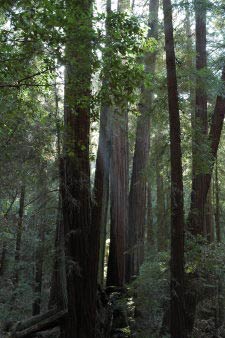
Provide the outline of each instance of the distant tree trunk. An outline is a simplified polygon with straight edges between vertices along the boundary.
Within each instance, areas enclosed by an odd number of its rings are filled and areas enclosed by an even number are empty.
[[[212,199],[212,195],[211,186],[208,192],[207,199],[205,206],[205,235],[207,239],[208,242],[211,243],[214,241],[214,236],[213,219],[213,214]]]
[[[207,174],[205,174],[205,183],[203,187],[202,195],[202,199],[204,203],[205,204],[208,192],[210,187],[213,171],[215,160],[216,159],[222,131],[224,121],[225,111],[225,100],[224,96],[218,95],[216,99],[216,101],[213,114],[211,120],[211,124],[209,133],[208,137],[209,147],[209,154],[207,154],[207,156],[211,156],[211,164],[210,166]],[[221,80],[221,82],[224,86],[225,82],[225,66],[224,64],[222,71]],[[193,210],[191,209],[189,213],[187,222],[190,227]],[[197,177],[192,178],[195,180],[196,178]],[[193,203],[192,206],[193,208]]]
[[[100,244],[96,243],[96,247],[99,245],[98,273],[98,283],[103,286],[104,280],[104,266],[105,252],[106,232],[106,228],[108,216],[109,192],[109,182],[110,160],[110,154],[111,134],[110,130],[111,126],[111,118],[112,108],[107,104],[104,101],[101,106],[100,119],[99,142],[96,163],[96,167],[94,187],[93,191],[94,199],[92,213],[92,224],[100,234],[96,237],[100,237]],[[108,19],[111,13],[111,0],[107,0],[106,9],[107,13],[106,24],[106,34],[108,34],[110,29]],[[107,74],[103,74],[104,79],[103,80],[102,86],[107,86]]]
[[[156,183],[157,203],[156,207],[157,211],[156,210],[157,218],[157,243],[158,251],[162,251],[166,250],[166,240],[167,234],[165,225],[166,223],[166,218],[165,220],[166,215],[165,198],[163,177],[161,171],[161,164],[159,159],[157,159],[156,162]]]
[[[46,221],[46,209],[47,205],[48,183],[47,177],[46,162],[43,161],[40,165],[39,171],[38,194],[40,196],[37,202],[37,209],[40,210],[40,214],[38,214],[36,218],[37,234],[38,239],[36,247],[35,258],[35,266],[34,289],[34,294],[35,296],[32,308],[33,316],[40,314],[41,310],[41,302],[42,284],[43,274],[44,252],[45,245]]]
[[[154,244],[154,239],[153,222],[153,215],[152,198],[152,189],[150,180],[148,181],[147,192],[147,243],[151,248]]]
[[[130,0],[118,0],[118,11],[120,12],[124,12],[130,9]]]
[[[196,85],[196,100],[194,141],[193,158],[193,180],[192,185],[191,208],[191,217],[190,230],[192,234],[197,235],[197,234],[204,235],[205,211],[205,202],[203,192],[205,181],[205,175],[204,171],[206,171],[208,166],[206,153],[204,154],[205,145],[207,141],[208,126],[207,113],[207,92],[204,79],[202,72],[207,66],[206,39],[206,6],[205,1],[199,1],[195,1],[196,29],[196,68],[197,72]]]
[[[5,268],[6,262],[7,244],[5,240],[3,240],[2,243],[1,253],[0,260],[0,276],[2,277],[4,274],[6,269]],[[17,197],[17,191],[13,198],[6,212],[4,213],[3,217],[4,223],[5,221],[5,226],[8,226],[8,216],[12,208]]]
[[[189,98],[190,110],[191,120],[192,136],[191,140],[192,142],[191,147],[192,145],[192,177],[194,174],[194,147],[195,143],[194,139],[195,135],[194,136],[195,124],[195,100],[196,102],[195,93],[195,66],[194,51],[193,40],[192,36],[191,23],[191,17],[189,5],[191,4],[188,1],[188,5],[185,8],[186,12],[185,23],[186,34],[187,38],[187,42],[186,47],[188,51],[190,51],[187,55],[187,65],[189,69],[190,73],[189,78]]]
[[[35,297],[32,308],[32,315],[34,316],[40,314],[41,308],[41,299],[42,283],[43,273],[44,253],[44,248],[43,248],[45,237],[45,228],[43,224],[38,224],[39,229],[38,237],[39,241],[38,246],[36,250],[36,259],[35,270],[34,289]]]
[[[110,240],[110,244],[108,264],[107,285],[112,285],[121,286],[124,284],[125,270],[125,236],[127,225],[127,199],[128,195],[127,186],[127,143],[127,116],[126,112],[122,112],[122,117],[116,112],[113,119],[112,134],[112,145],[111,168],[110,182],[111,184],[111,217]]]
[[[144,258],[144,239],[146,219],[146,199],[147,179],[145,178],[150,148],[149,144],[150,140],[150,115],[152,110],[153,96],[153,91],[143,85],[140,104],[139,103],[140,114],[137,120],[136,138],[133,162],[133,166],[130,186],[129,201],[129,212],[128,245],[128,256],[126,270],[126,280],[129,281],[132,275],[138,274],[140,266],[143,262]],[[149,25],[148,38],[158,39],[158,16],[159,0],[150,0],[149,5]],[[151,53],[149,52],[144,56],[145,70],[146,74],[150,74],[154,76],[156,63],[156,52]]]
[[[56,223],[55,246],[55,253],[53,269],[51,281],[51,285],[49,301],[48,306],[49,309],[57,307],[58,310],[67,309],[68,305],[67,292],[66,271],[65,262],[64,236],[64,228],[62,210],[62,199],[66,192],[63,192],[64,186],[64,162],[62,157],[61,148],[61,130],[59,120],[59,99],[58,94],[57,87],[55,84],[55,120],[57,135],[57,146],[58,168],[59,194],[58,201],[58,206]],[[61,327],[62,334],[63,336],[63,331]]]
[[[64,230],[61,207],[62,208],[61,202],[62,200],[62,195],[60,191],[57,221],[56,227],[55,244],[55,252],[54,263],[51,281],[51,285],[49,302],[48,307],[50,309],[56,307],[58,310],[67,309],[68,305],[66,274],[65,260],[64,239]]]
[[[215,218],[216,238],[217,242],[220,243],[221,241],[221,237],[220,216],[220,191],[219,187],[218,168],[218,159],[216,159],[215,164],[215,182],[214,186],[215,192],[214,190],[215,196]],[[224,303],[225,303],[224,294],[224,284],[222,276],[218,276],[218,291],[217,298],[218,296],[216,326],[218,330],[222,325],[223,325],[225,316]]]
[[[218,160],[216,160],[215,171],[215,218],[216,236],[217,242],[221,242],[221,238],[220,221],[220,202],[219,193],[220,195],[219,188],[218,171]]]
[[[127,102],[123,102],[125,103],[119,107],[115,107],[114,110],[112,120],[112,141],[110,168],[110,180],[111,214],[110,241],[107,278],[107,286],[111,285],[120,286],[124,285],[125,279],[125,253],[126,249],[125,242],[128,220],[128,117]],[[130,8],[128,0],[120,0],[118,3],[118,11],[123,12]]]
[[[212,178],[213,171],[215,160],[217,156],[218,149],[223,125],[225,112],[225,99],[222,95],[217,95],[214,111],[212,117],[210,131],[208,137],[209,146],[210,148],[208,156],[212,155],[211,156],[212,162],[210,166],[207,174],[205,174],[205,182],[203,186],[202,185],[202,190],[201,194],[197,194],[201,196],[201,199],[205,205]],[[187,314],[186,323],[187,330],[190,334],[193,329],[195,317],[196,301],[195,290],[191,289],[187,294],[186,301],[186,316]],[[193,213],[194,209],[193,206],[193,202],[191,205],[191,209],[189,213],[187,223],[190,230],[195,235],[197,230],[200,231],[201,229],[194,227],[190,227],[193,221]],[[225,85],[225,65],[222,70],[221,82]],[[194,176],[193,180],[197,180],[196,176]],[[195,196],[195,203],[196,201],[196,197],[197,193]],[[195,182],[192,183],[196,186]]]
[[[6,252],[6,243],[4,240],[2,246],[1,250],[0,263],[0,276],[2,277],[4,274],[5,270],[5,266]]]
[[[20,264],[21,248],[21,244],[23,228],[23,219],[24,213],[25,193],[25,186],[24,183],[21,187],[20,197],[19,206],[18,219],[16,236],[16,240],[15,257],[15,270],[13,280],[15,288],[16,287],[17,287],[19,280],[19,273],[20,269],[19,264]]]
[[[168,98],[169,106],[170,138],[171,166],[171,294],[171,309],[170,313],[171,317],[170,333],[172,338],[186,338],[185,317],[184,294],[184,221],[183,198],[182,158],[181,148],[180,127],[179,107],[175,57],[173,32],[172,9],[171,0],[163,0],[164,24],[167,73]]]
[[[94,273],[96,262],[95,243],[98,239],[93,237],[96,232],[91,226],[91,199],[90,178],[89,147],[91,92],[92,58],[92,40],[93,36],[92,21],[93,2],[90,0],[80,0],[74,1],[66,0],[68,17],[66,29],[67,40],[65,52],[65,86],[64,109],[64,123],[65,127],[64,138],[64,182],[62,201],[63,222],[65,229],[65,245],[67,276],[68,310],[68,316],[65,323],[65,338],[95,338],[96,309],[97,277]]]
[[[99,145],[97,154],[96,167],[95,179],[94,186],[94,199],[92,213],[92,224],[96,229],[98,233],[97,238],[100,238],[100,243],[96,243],[96,246],[99,247],[99,257],[95,257],[98,263],[98,267],[96,267],[96,271],[99,266],[98,278],[98,282],[103,286],[104,278],[104,265],[105,249],[106,233],[106,229],[108,214],[109,192],[109,179],[110,157],[110,120],[111,108],[104,106],[101,111],[100,122],[100,126]]]

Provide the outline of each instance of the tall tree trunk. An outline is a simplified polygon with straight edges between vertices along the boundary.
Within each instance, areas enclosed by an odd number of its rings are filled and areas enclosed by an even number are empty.
[[[108,215],[109,193],[109,182],[110,160],[110,152],[111,134],[110,130],[111,126],[111,117],[112,109],[107,103],[103,102],[101,108],[100,119],[99,142],[96,163],[96,167],[94,187],[93,192],[94,196],[94,200],[92,212],[92,224],[96,229],[99,234],[97,235],[98,239],[100,236],[100,243],[95,243],[97,248],[99,244],[99,250],[98,269],[99,267],[98,276],[98,283],[103,286],[104,280],[104,264],[105,252],[106,230]],[[111,13],[111,0],[107,0],[106,9],[107,13],[106,24],[106,35],[108,34],[110,29],[108,19]],[[103,74],[103,86],[106,86],[107,74]]]
[[[55,85],[55,122],[57,134],[57,146],[58,168],[59,195],[58,200],[58,206],[56,223],[55,246],[55,253],[53,269],[51,281],[51,285],[49,301],[48,306],[49,309],[56,307],[58,310],[67,309],[68,305],[67,292],[66,271],[65,262],[64,234],[64,228],[62,210],[62,204],[64,184],[64,164],[61,151],[61,131],[59,117],[59,98],[58,94],[57,85]],[[63,331],[61,327],[61,332],[63,337]]]
[[[113,119],[112,134],[112,148],[110,184],[111,190],[111,217],[110,240],[110,244],[108,264],[107,285],[112,285],[121,286],[124,284],[125,270],[125,236],[127,225],[127,199],[128,195],[127,178],[127,125],[127,112],[122,112],[121,116],[116,112]]]
[[[196,0],[195,3],[196,27],[196,68],[197,72],[196,85],[196,101],[195,120],[194,143],[195,145],[193,151],[193,174],[191,206],[191,217],[190,230],[192,234],[197,235],[197,234],[204,235],[205,209],[205,202],[203,193],[205,182],[205,176],[204,171],[206,171],[208,165],[207,160],[207,154],[204,153],[205,145],[207,141],[208,126],[207,115],[207,91],[205,85],[204,76],[202,76],[202,72],[207,66],[206,39],[206,6],[205,1]]]
[[[205,235],[207,239],[208,242],[211,243],[214,241],[214,234],[213,219],[213,215],[212,198],[212,191],[211,186],[208,192],[205,207]]]
[[[20,267],[19,268],[20,263],[21,249],[21,244],[23,228],[23,219],[24,213],[25,193],[25,186],[26,185],[22,184],[21,188],[19,206],[18,219],[16,236],[16,240],[15,257],[15,270],[13,280],[15,288],[18,286],[19,279],[19,275]]]
[[[7,244],[5,240],[3,240],[2,243],[1,251],[0,262],[0,276],[2,277],[4,275],[6,266],[6,258],[7,248]],[[12,208],[17,197],[17,191],[13,198],[6,212],[4,213],[3,218],[4,222],[6,227],[8,227],[8,216]]]
[[[202,195],[202,199],[205,205],[207,196],[210,186],[212,178],[213,171],[215,160],[216,159],[222,131],[224,121],[225,111],[225,98],[221,95],[217,95],[216,101],[211,121],[210,129],[208,137],[209,149],[209,154],[206,156],[211,156],[211,164],[207,174],[205,174],[205,183],[203,187]],[[225,64],[222,70],[221,80],[221,84],[225,86]],[[193,210],[191,209],[189,213],[187,222],[189,227],[191,222]],[[196,175],[193,179],[194,180],[196,179]],[[192,184],[195,185],[195,183]]]
[[[187,40],[186,47],[188,51],[190,51],[187,55],[187,64],[189,72],[189,98],[191,121],[192,136],[191,140],[192,142],[191,146],[192,152],[192,177],[194,174],[194,149],[195,141],[194,143],[195,117],[195,100],[196,102],[195,93],[195,85],[194,87],[195,79],[195,66],[194,51],[193,40],[192,36],[191,23],[191,15],[189,5],[190,7],[189,1],[187,5],[185,8],[186,12],[185,23],[186,36]]]
[[[156,183],[157,203],[156,207],[157,211],[156,210],[157,218],[157,243],[158,251],[165,251],[166,249],[166,240],[167,236],[166,227],[166,218],[165,220],[166,215],[165,198],[163,177],[161,171],[161,165],[160,160],[158,157],[156,160]]]
[[[152,189],[150,179],[148,180],[147,193],[147,243],[151,248],[154,244],[154,239],[153,222],[153,214],[152,197]]]
[[[225,99],[222,95],[217,95],[214,111],[212,117],[210,130],[208,140],[210,148],[210,153],[207,155],[211,155],[212,162],[210,166],[207,174],[205,174],[204,184],[202,187],[201,197],[205,205],[212,178],[213,171],[215,160],[216,159],[223,125],[224,120],[225,108]],[[186,326],[189,333],[191,333],[193,329],[195,317],[196,302],[196,298],[195,291],[192,287],[189,286],[189,291],[192,291],[187,293],[186,302],[186,308],[187,308],[186,312],[187,316],[186,321]],[[194,227],[190,228],[190,224],[192,224],[193,218],[193,202],[191,205],[191,209],[189,213],[187,222],[190,229],[194,235],[199,228]],[[222,71],[221,81],[224,86],[225,83],[225,65]],[[193,179],[193,180],[197,180],[196,174]],[[195,182],[192,183],[195,185]]]
[[[182,157],[181,149],[180,126],[179,108],[176,69],[173,32],[172,9],[171,0],[163,0],[164,24],[167,73],[168,98],[169,106],[170,136],[171,168],[171,314],[171,321],[170,330],[172,338],[186,338],[185,318],[184,295],[184,222],[183,199]]]
[[[38,230],[38,237],[39,241],[38,246],[36,250],[36,258],[35,271],[34,288],[35,298],[32,307],[32,315],[34,316],[40,314],[41,308],[41,301],[42,283],[43,273],[44,253],[44,248],[45,232],[45,228],[44,224],[38,224],[39,229]]]
[[[215,164],[215,182],[214,186],[215,200],[215,218],[216,238],[217,242],[219,243],[221,242],[221,238],[220,217],[220,192],[219,188],[218,167],[218,159],[216,159]],[[217,315],[216,326],[218,330],[222,325],[223,325],[225,316],[224,305],[225,300],[224,293],[224,284],[222,276],[218,276],[218,291],[217,295],[218,299],[217,308]]]
[[[34,294],[35,296],[32,308],[33,310],[33,316],[40,314],[41,308],[41,302],[42,284],[43,274],[44,254],[45,244],[46,222],[47,222],[46,218],[47,198],[48,190],[48,186],[46,162],[40,162],[39,171],[38,193],[39,197],[37,203],[37,209],[40,210],[40,214],[37,215],[36,220],[37,231],[38,241],[36,246],[35,261],[35,266],[34,289]]]
[[[220,221],[220,202],[219,193],[220,195],[219,188],[218,170],[218,160],[216,160],[215,171],[215,218],[216,236],[217,242],[221,242],[221,238]]]
[[[128,115],[127,102],[123,102],[125,103],[119,107],[114,107],[114,113],[112,119],[112,152],[110,164],[110,175],[111,209],[110,243],[108,264],[107,281],[107,286],[111,285],[122,286],[125,281],[125,253],[126,249],[125,242],[128,220]],[[118,5],[118,12],[124,12],[130,8],[130,3],[126,0],[119,0]]]
[[[96,256],[95,251],[95,242],[97,239],[93,237],[95,230],[91,228],[91,204],[90,181],[89,148],[90,118],[91,92],[92,50],[92,39],[93,35],[92,22],[92,6],[93,4],[91,0],[80,0],[74,1],[66,0],[68,17],[66,30],[67,40],[65,55],[66,64],[65,71],[64,123],[65,127],[64,148],[64,183],[62,203],[63,219],[65,230],[65,245],[67,276],[68,308],[68,316],[65,325],[65,338],[95,338],[95,332],[97,277],[94,273],[95,260]]]
[[[144,226],[146,222],[146,205],[147,203],[146,198],[147,180],[145,177],[145,170],[146,170],[149,157],[150,145],[149,147],[150,137],[150,117],[152,109],[153,97],[153,91],[143,85],[142,89],[140,107],[140,114],[137,120],[136,138],[133,162],[133,166],[131,180],[129,198],[129,217],[128,240],[128,255],[126,271],[126,280],[129,281],[132,275],[138,274],[140,266],[143,262],[144,258]],[[148,38],[158,38],[158,16],[159,0],[150,0],[149,5],[149,25]],[[144,56],[145,69],[146,74],[150,74],[154,75],[156,63],[156,52],[152,53],[146,53],[145,58]]]
[[[0,276],[2,277],[4,275],[5,269],[6,252],[6,243],[7,242],[3,241],[1,250],[0,263]]]
[[[62,194],[61,189],[59,195],[58,210],[55,240],[55,253],[53,269],[51,281],[51,285],[49,302],[48,307],[50,309],[55,307],[59,310],[65,309],[68,307],[67,286],[66,276],[65,259],[64,236],[64,226],[62,216]],[[63,162],[61,158],[61,175],[63,175]],[[62,180],[62,178],[59,179]]]

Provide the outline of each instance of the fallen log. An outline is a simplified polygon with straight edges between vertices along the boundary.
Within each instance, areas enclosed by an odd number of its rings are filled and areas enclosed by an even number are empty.
[[[13,332],[17,331],[21,331],[39,322],[52,316],[58,312],[57,308],[54,308],[50,310],[41,314],[37,315],[22,321],[18,322],[13,326],[12,331]]]
[[[68,313],[66,309],[61,311],[53,310],[49,311],[41,315],[36,316],[31,318],[26,321],[18,323],[14,328],[11,337],[14,338],[24,338],[29,336],[37,332],[44,331],[59,325],[60,322],[66,317],[67,313]]]

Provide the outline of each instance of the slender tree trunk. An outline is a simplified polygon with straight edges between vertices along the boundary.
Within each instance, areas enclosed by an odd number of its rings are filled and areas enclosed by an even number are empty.
[[[216,239],[219,244],[221,242],[221,238],[220,217],[220,192],[219,188],[218,167],[218,159],[216,159],[215,164],[215,219],[216,235]],[[224,284],[222,276],[218,276],[218,293],[217,298],[218,296],[217,311],[217,315],[216,326],[218,329],[223,325],[225,316],[224,304],[225,300],[224,293]]]
[[[216,99],[216,103],[212,117],[210,130],[208,138],[209,145],[210,149],[210,153],[212,161],[207,174],[205,174],[205,183],[202,187],[201,198],[205,205],[212,178],[213,171],[215,160],[216,159],[223,125],[225,110],[225,100],[223,96],[218,95]],[[186,316],[187,314],[186,322],[186,326],[189,333],[191,333],[194,325],[196,304],[196,299],[195,290],[193,290],[192,286],[189,286],[190,292],[187,293],[186,302]],[[189,213],[187,223],[189,228],[193,234],[200,228],[193,227],[190,229],[190,224],[192,224],[193,218],[193,202],[191,205],[191,209]],[[222,71],[221,81],[224,86],[225,80],[225,65]],[[193,180],[197,180],[196,174],[193,179]],[[195,185],[195,182],[192,183]],[[196,202],[196,200],[196,193],[195,198]]]
[[[122,286],[125,281],[125,266],[126,236],[128,220],[128,115],[127,102],[123,102],[125,103],[119,107],[114,108],[114,114],[112,118],[112,147],[111,152],[112,152],[110,164],[110,181],[111,203],[111,216],[110,239],[107,280],[107,286],[111,285]],[[126,0],[120,0],[118,3],[118,11],[123,12],[130,9],[130,3]]]
[[[5,240],[3,240],[2,243],[1,253],[0,260],[0,276],[2,277],[4,275],[6,266],[6,258],[7,248],[7,244]],[[17,197],[17,191],[13,198],[6,212],[4,213],[3,218],[4,222],[6,227],[8,227],[8,216],[12,208]]]
[[[58,211],[56,228],[55,243],[55,252],[54,263],[51,281],[51,285],[49,302],[48,307],[50,309],[56,307],[59,311],[63,309],[67,309],[68,305],[67,288],[66,273],[65,260],[64,237],[64,229],[62,215],[62,192],[60,191],[58,206]],[[63,175],[63,166],[60,173]],[[61,158],[61,166],[64,164]]]
[[[56,307],[58,310],[67,309],[68,305],[67,292],[66,271],[65,262],[64,236],[64,228],[62,210],[62,204],[64,184],[64,164],[61,151],[61,131],[59,119],[59,99],[57,87],[55,84],[55,120],[57,135],[57,146],[58,168],[59,194],[58,201],[58,205],[56,225],[55,244],[55,252],[54,263],[51,281],[51,285],[49,301],[48,308],[50,309]],[[63,328],[61,328],[61,334],[63,337]]]
[[[4,275],[5,269],[6,252],[7,248],[6,247],[6,243],[4,240],[2,246],[1,250],[0,263],[0,276],[2,277]]]
[[[110,162],[110,158],[111,130],[110,132],[112,116],[111,118],[112,109],[106,102],[102,102],[100,118],[99,142],[96,163],[96,167],[94,187],[93,192],[94,196],[94,200],[92,212],[92,223],[98,233],[97,238],[101,237],[100,238],[100,243],[96,243],[96,247],[100,246],[99,247],[98,272],[98,283],[103,286],[104,282],[104,266],[105,252],[106,232],[106,228],[108,217],[109,191],[109,180]],[[106,35],[108,35],[110,30],[109,23],[108,19],[111,13],[111,0],[107,0],[106,7],[107,14],[106,23]],[[107,75],[105,72],[102,86],[107,86]]]
[[[111,168],[111,221],[110,240],[110,244],[108,264],[107,285],[112,285],[121,286],[124,284],[125,270],[125,236],[127,225],[127,198],[128,194],[127,187],[127,116],[125,112],[122,112],[122,116],[114,116],[113,123],[112,147]]]
[[[196,49],[196,69],[197,73],[196,77],[195,100],[195,114],[194,119],[192,118],[193,135],[192,144],[192,175],[192,187],[190,212],[188,222],[188,230],[195,236],[200,235],[204,236],[207,232],[206,227],[206,197],[204,197],[204,191],[206,179],[205,172],[207,169],[207,155],[204,151],[206,148],[208,130],[207,109],[207,91],[202,73],[207,66],[206,39],[206,6],[204,1],[195,1],[195,13]],[[191,334],[194,326],[196,308],[197,304],[197,295],[195,290],[192,285],[192,278],[196,276],[187,276],[186,301],[186,326],[188,334]]]
[[[149,179],[147,190],[147,242],[150,247],[152,247],[154,244],[154,239],[153,222],[153,215],[152,198],[152,189],[150,180]]]
[[[23,228],[23,219],[24,213],[25,193],[25,185],[22,185],[21,188],[20,199],[19,206],[18,219],[16,236],[16,240],[15,257],[15,270],[13,280],[15,288],[18,286],[19,278],[19,273],[20,269],[19,264],[20,266],[21,247],[22,236]]]
[[[207,196],[210,186],[212,178],[213,171],[215,160],[216,159],[222,131],[224,121],[225,111],[225,100],[224,96],[218,95],[216,99],[214,110],[211,121],[210,129],[208,137],[209,148],[209,152],[211,152],[206,156],[211,156],[211,164],[209,168],[208,167],[208,172],[205,176],[205,183],[203,187],[202,195],[202,199],[204,203],[205,204]],[[221,80],[221,84],[224,85],[225,83],[225,65],[222,70]],[[187,221],[188,225],[191,223],[192,214],[192,210],[190,210]],[[197,179],[196,178],[195,176],[193,180]]]
[[[163,177],[161,171],[161,164],[159,158],[156,161],[156,184],[157,192],[156,190],[157,196],[157,207],[156,205],[157,211],[156,210],[157,218],[157,243],[158,251],[162,251],[166,250],[166,239],[167,235],[166,230],[166,218],[165,220],[166,215],[165,198]]]
[[[208,192],[207,199],[205,206],[205,235],[207,239],[208,242],[211,243],[214,241],[214,236],[213,219],[213,215],[212,198],[212,191],[211,186]]]
[[[219,193],[220,195],[219,188],[218,171],[218,160],[216,160],[215,171],[215,218],[216,236],[217,242],[221,242],[221,238],[220,221],[220,202]]]
[[[45,161],[40,162],[39,171],[38,194],[40,196],[37,202],[37,208],[42,212],[36,216],[36,220],[38,243],[37,241],[35,257],[36,262],[35,266],[34,289],[34,294],[35,296],[32,308],[33,308],[33,316],[40,314],[41,310],[41,299],[42,287],[43,271],[44,257],[45,243],[46,223],[47,221],[46,216],[46,211],[48,200],[47,201],[48,187],[48,175]]]
[[[182,157],[181,149],[180,126],[179,108],[176,69],[173,32],[172,9],[171,0],[163,0],[164,24],[167,73],[168,96],[169,108],[170,134],[171,168],[171,321],[170,330],[172,338],[186,338],[185,318],[184,295],[184,222],[183,199]]]
[[[150,115],[152,110],[153,96],[153,91],[143,85],[142,89],[140,106],[140,114],[137,120],[136,138],[133,162],[133,167],[131,179],[129,198],[129,217],[128,240],[128,256],[126,270],[126,280],[129,281],[132,275],[138,274],[140,266],[143,262],[144,258],[144,239],[146,219],[146,206],[147,202],[146,198],[147,180],[145,177],[149,156],[150,146]],[[159,0],[150,0],[149,5],[149,25],[148,38],[158,38],[158,16]],[[155,71],[157,52],[152,53],[146,53],[144,60],[146,74],[150,74],[154,75]]]
[[[99,266],[98,281],[103,286],[104,278],[104,262],[105,252],[106,230],[108,215],[109,191],[109,179],[110,157],[110,115],[111,111],[110,107],[104,106],[101,112],[100,123],[100,129],[99,144],[96,163],[96,168],[94,188],[94,200],[92,214],[92,224],[96,229],[97,234],[96,238],[100,238],[100,243],[96,243],[96,247],[99,248],[99,257],[96,257],[96,262],[98,262],[98,266],[96,266],[96,272]]]
[[[196,68],[197,72],[196,85],[196,99],[195,122],[194,143],[195,145],[193,151],[193,174],[191,206],[191,217],[190,230],[192,234],[197,235],[197,234],[204,235],[205,211],[205,202],[203,193],[205,182],[205,176],[204,171],[206,171],[208,166],[207,160],[207,154],[203,152],[206,147],[208,129],[207,112],[207,92],[204,79],[202,72],[207,66],[206,39],[206,6],[205,1],[199,0],[195,2],[196,28]]]
[[[97,279],[97,275],[94,275],[96,262],[95,243],[97,239],[93,237],[96,233],[95,229],[91,229],[91,203],[90,180],[89,149],[90,117],[91,96],[92,52],[92,39],[93,35],[92,24],[92,1],[88,0],[66,1],[68,17],[66,30],[67,40],[65,55],[66,62],[65,79],[64,116],[65,133],[64,142],[64,182],[62,201],[63,221],[65,229],[65,247],[67,272],[68,316],[65,325],[65,338],[95,338],[96,309]]]
[[[45,238],[45,229],[44,224],[38,224],[39,229],[39,233],[38,235],[39,241],[38,246],[36,250],[36,260],[34,285],[34,289],[35,297],[32,308],[32,315],[34,316],[40,314],[41,308],[41,300],[42,284],[43,272],[44,254],[44,250],[43,246]]]
[[[192,133],[192,137],[191,141],[192,141],[191,147],[192,153],[192,177],[194,174],[194,147],[195,143],[194,140],[195,134],[194,136],[195,124],[195,100],[196,102],[195,93],[195,64],[196,62],[193,56],[194,54],[194,50],[192,34],[191,25],[191,18],[190,7],[189,9],[190,4],[188,3],[189,4],[185,7],[186,11],[185,26],[187,39],[187,43],[186,46],[188,51],[190,51],[187,56],[187,65],[189,69],[190,74],[189,75],[189,98],[191,123]]]

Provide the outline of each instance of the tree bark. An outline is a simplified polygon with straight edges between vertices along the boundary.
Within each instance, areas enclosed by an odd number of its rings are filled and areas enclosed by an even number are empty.
[[[44,230],[42,223],[39,227],[39,235],[38,233],[39,241],[38,247],[36,250],[36,259],[35,270],[34,289],[35,297],[32,308],[32,312],[33,316],[40,314],[41,308],[41,300],[42,282],[43,272],[44,254],[43,249],[44,251],[43,245],[45,237],[45,228]]]
[[[127,214],[128,188],[127,184],[128,170],[128,164],[127,157],[128,153],[127,144],[127,113],[126,108],[120,113],[115,111],[112,124],[112,149],[111,162],[110,179],[111,201],[111,217],[110,240],[110,244],[108,264],[107,285],[123,286],[125,279],[125,238],[127,226]]]
[[[213,219],[213,215],[212,198],[212,192],[211,185],[207,195],[207,198],[205,206],[205,228],[204,232],[208,242],[211,243],[214,241],[214,234]]]
[[[61,131],[59,119],[59,98],[57,88],[55,84],[55,122],[57,134],[57,146],[58,168],[58,178],[59,190],[58,203],[57,218],[56,222],[55,245],[55,252],[53,269],[51,281],[51,286],[48,307],[50,309],[55,307],[59,310],[63,309],[67,309],[68,305],[67,292],[66,271],[65,260],[64,235],[64,228],[62,210],[62,200],[65,193],[63,192],[64,186],[64,162],[62,157],[61,146],[62,141],[61,138]],[[62,327],[61,330],[62,333]]]
[[[205,202],[203,193],[205,182],[205,172],[209,166],[207,162],[207,155],[204,151],[207,140],[208,129],[207,110],[207,92],[204,79],[204,75],[201,74],[207,68],[206,38],[206,7],[205,2],[199,0],[195,2],[196,28],[196,68],[197,72],[196,85],[196,103],[194,129],[195,127],[194,136],[193,161],[193,179],[192,184],[191,207],[191,217],[190,230],[193,235],[204,235],[205,213]]]
[[[214,111],[212,116],[210,129],[208,137],[209,147],[210,154],[207,155],[211,155],[211,164],[210,166],[207,174],[205,174],[205,183],[202,190],[202,199],[204,203],[205,204],[208,192],[210,187],[212,176],[215,160],[216,159],[223,126],[225,111],[225,99],[222,95],[218,95],[216,99],[216,101]],[[225,85],[225,65],[222,70],[222,72],[221,81],[222,85]],[[188,217],[187,223],[190,224],[192,215],[191,217],[192,210],[190,210]],[[195,176],[194,181],[196,178]]]
[[[19,206],[18,219],[16,237],[15,259],[15,273],[14,271],[13,281],[15,288],[18,286],[19,278],[19,274],[20,268],[19,266],[20,262],[21,248],[21,244],[23,228],[23,219],[24,213],[25,193],[25,186],[23,183],[21,187],[20,198]]]
[[[7,248],[7,244],[5,240],[3,240],[2,243],[1,253],[0,260],[0,276],[2,277],[4,275],[6,268],[6,258]],[[12,208],[17,197],[17,191],[13,198],[8,208],[4,214],[3,216],[3,220],[6,226],[8,227],[8,216]]]
[[[215,167],[215,220],[216,234],[216,238],[217,242],[221,242],[221,238],[220,221],[220,198],[219,193],[220,195],[219,187],[218,170],[218,160],[216,160]]]
[[[123,286],[125,281],[125,252],[126,248],[125,246],[128,218],[128,115],[127,102],[124,102],[120,107],[114,107],[112,122],[112,145],[111,152],[112,152],[110,164],[110,180],[111,214],[110,241],[107,278],[107,286],[113,285],[118,286]],[[130,8],[128,0],[120,0],[118,3],[118,11],[124,12]]]
[[[166,212],[165,201],[164,186],[163,177],[161,171],[161,165],[160,160],[158,157],[156,160],[156,184],[157,204],[156,208],[157,208],[156,212],[157,216],[157,243],[158,251],[165,251],[166,249],[166,240],[167,236],[166,227]]]
[[[164,24],[167,73],[168,98],[169,106],[170,138],[171,166],[171,286],[171,311],[170,332],[172,338],[186,338],[185,318],[184,295],[184,222],[183,199],[182,157],[181,149],[180,126],[179,107],[177,82],[173,32],[172,9],[171,0],[163,0]]]
[[[147,194],[147,243],[151,248],[154,244],[154,239],[153,222],[153,215],[152,198],[152,189],[150,180],[148,181]]]
[[[98,282],[100,285],[104,285],[104,266],[105,252],[106,230],[108,215],[109,193],[109,182],[110,158],[111,130],[110,132],[112,116],[111,118],[112,109],[109,105],[104,102],[102,102],[100,117],[99,142],[96,163],[96,167],[94,187],[93,191],[94,199],[92,211],[92,222],[93,226],[96,230],[98,239],[100,236],[100,243],[96,243],[96,248],[99,248],[99,257],[96,257],[96,263],[98,260]],[[111,0],[107,0],[106,9],[107,13],[106,24],[106,35],[108,34],[110,29],[108,19],[111,13]],[[107,75],[106,73],[102,75],[104,77],[103,81],[102,86],[107,86]],[[98,249],[96,251],[98,254]]]
[[[135,147],[133,161],[133,166],[130,186],[129,203],[128,253],[126,271],[126,280],[129,281],[132,275],[138,274],[140,266],[143,262],[144,258],[144,239],[146,219],[146,206],[147,202],[146,198],[147,180],[145,177],[149,156],[150,146],[150,117],[152,109],[153,99],[153,91],[143,85],[141,92],[141,100],[139,105],[140,115],[138,116],[137,123]],[[158,37],[158,16],[159,0],[150,0],[149,5],[149,28],[147,37],[157,39]],[[146,74],[155,75],[156,58],[157,54],[156,51],[152,53],[148,52],[144,58],[145,70]]]
[[[42,331],[49,329],[61,324],[62,321],[64,321],[67,315],[67,311],[66,310],[58,311],[53,310],[38,316],[33,317],[30,319],[26,321],[20,323],[14,328],[14,332],[12,333],[12,337],[15,338],[22,338],[29,337],[33,334]]]
[[[67,276],[68,310],[69,314],[65,324],[65,338],[94,338],[95,334],[96,310],[97,278],[94,274],[93,267],[96,264],[95,259],[95,242],[97,239],[92,236],[94,231],[91,227],[91,204],[90,181],[89,147],[91,92],[92,58],[92,39],[93,35],[92,22],[92,6],[93,4],[91,0],[82,0],[74,1],[66,0],[68,17],[66,30],[67,40],[65,55],[66,66],[65,71],[64,123],[65,127],[64,138],[64,184],[62,200],[63,221],[65,230],[65,245]]]

